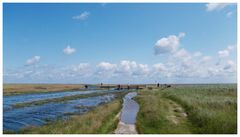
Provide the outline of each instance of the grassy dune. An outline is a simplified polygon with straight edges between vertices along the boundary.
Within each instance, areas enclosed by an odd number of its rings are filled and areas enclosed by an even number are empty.
[[[187,86],[178,86],[162,90],[160,89],[146,90],[140,91],[136,99],[140,105],[140,110],[138,114],[137,121],[137,128],[140,133],[191,133],[220,134],[225,133],[229,134],[233,133],[237,133],[237,85],[195,85],[193,86],[189,85]],[[185,112],[188,115],[185,118]]]
[[[113,133],[117,125],[118,121],[117,117],[116,119],[117,112],[118,114],[121,108],[121,99],[118,99],[114,101],[107,104],[102,105],[82,115],[76,115],[67,120],[61,120],[54,122],[48,124],[40,127],[29,127],[22,130],[21,133],[28,134],[100,134]]]
[[[3,84],[3,95],[15,95],[19,94],[36,93],[46,92],[63,91],[67,91],[78,90],[85,87],[83,86],[85,85],[77,84]]]

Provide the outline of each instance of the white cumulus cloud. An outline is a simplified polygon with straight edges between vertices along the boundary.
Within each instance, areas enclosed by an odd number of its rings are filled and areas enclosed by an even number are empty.
[[[40,61],[41,56],[40,58],[40,56],[35,56],[31,58],[26,61],[27,66],[28,65],[32,65],[35,64]]]
[[[234,69],[235,65],[234,61],[230,60],[228,60],[226,65],[224,66],[224,70]]]
[[[123,59],[120,63],[118,70],[118,72],[125,73],[131,73],[131,71],[137,67],[137,63],[134,61],[124,60]]]
[[[91,69],[89,64],[87,63],[79,63],[81,64],[73,65],[66,67],[62,68],[61,72],[60,73],[61,76],[64,77],[83,77],[91,75]]]
[[[229,51],[227,50],[222,50],[218,52],[219,57],[223,58],[224,57],[228,57],[229,55]]]
[[[72,19],[81,20],[85,20],[90,16],[90,12],[85,11],[79,15],[73,16]]]
[[[227,49],[230,51],[234,49],[235,45],[230,45],[226,47],[228,48]]]
[[[64,54],[69,55],[77,51],[75,50],[77,49],[72,48],[68,45],[67,47],[63,49]]]
[[[229,56],[231,51],[234,49],[234,46],[230,46],[232,45],[228,46],[227,47],[227,48],[223,50],[218,51],[218,54],[219,58],[224,58]]]
[[[112,64],[108,62],[100,62],[97,66],[99,69],[107,71],[112,70],[114,70],[116,68],[116,64]]]
[[[190,55],[185,49],[181,49],[179,50],[173,54],[174,57],[181,58],[189,58],[190,56]]]
[[[205,56],[204,57],[203,56],[201,60],[203,63],[207,63],[213,58],[210,56]]]
[[[225,15],[228,17],[231,17],[233,13],[234,12],[229,12]]]
[[[115,64],[114,64],[107,62],[103,62],[105,61],[101,62],[97,65],[97,69],[95,73],[97,77],[98,76],[99,76],[104,79],[113,77],[116,70],[117,65]]]
[[[154,63],[153,68],[160,72],[165,71],[167,70],[166,66],[162,63],[157,63],[159,64],[155,64]]]
[[[116,76],[114,77],[131,76],[138,76],[136,77],[142,76],[146,76],[150,73],[150,69],[148,65],[146,64],[139,64],[134,61],[127,60],[123,60],[119,62],[121,63],[115,64],[114,64],[107,62],[100,62],[97,66],[97,70],[96,74],[101,75],[99,76],[111,77]]]
[[[196,52],[192,55],[195,57],[199,57],[203,54],[200,52]]]
[[[180,32],[178,36],[180,38],[185,37],[186,34],[184,32]]]
[[[149,74],[150,73],[150,69],[148,65],[146,64],[138,64],[136,69],[133,70],[132,74],[136,76],[145,76]]]
[[[158,40],[155,44],[154,51],[156,55],[160,54],[169,53],[176,51],[180,43],[180,38],[183,38],[185,35],[185,33],[181,32],[178,36],[174,35],[170,35],[166,37],[164,37]]]
[[[218,11],[223,9],[227,6],[231,4],[228,3],[210,3],[206,4],[206,11]]]

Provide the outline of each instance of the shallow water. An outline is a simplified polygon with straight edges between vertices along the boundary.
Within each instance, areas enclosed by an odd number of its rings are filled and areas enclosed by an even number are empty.
[[[33,106],[15,109],[9,109],[8,111],[4,111],[3,116],[3,129],[6,130],[10,130],[18,132],[20,129],[29,126],[40,126],[44,124],[49,120],[53,120],[59,118],[66,118],[68,117],[67,113],[74,113],[81,114],[91,109],[91,107],[95,107],[103,103],[106,103],[112,101],[115,97],[113,94],[109,93],[109,94],[101,96],[85,98],[83,99],[71,100],[66,102],[50,103],[42,105],[37,106]],[[79,109],[75,107],[80,106]],[[84,106],[86,107],[81,107]]]
[[[6,110],[11,109],[11,106],[14,104],[26,102],[36,101],[39,100],[50,99],[59,98],[67,96],[77,95],[82,94],[87,94],[99,92],[114,92],[117,90],[90,90],[86,91],[69,91],[55,92],[41,93],[25,94],[19,95],[3,96],[3,109]]]
[[[137,94],[136,92],[131,92],[127,94],[124,98],[123,106],[121,114],[120,120],[126,124],[135,124],[136,120],[136,117],[139,110],[139,106],[137,102],[132,99],[133,98],[138,95]]]

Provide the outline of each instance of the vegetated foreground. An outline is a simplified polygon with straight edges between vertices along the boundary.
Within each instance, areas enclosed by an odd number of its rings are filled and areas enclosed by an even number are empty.
[[[116,117],[117,113],[119,113],[119,112],[121,108],[121,99],[116,99],[115,101],[102,105],[82,115],[75,115],[70,118],[71,119],[63,120],[59,120],[55,122],[39,127],[28,127],[21,131],[21,133],[34,134],[96,134],[100,134],[113,133],[113,132],[117,126],[118,120]]]
[[[220,85],[215,85],[179,85],[172,87],[164,89],[157,89],[151,88],[140,91],[136,99],[140,106],[136,125],[139,133],[156,134],[171,134],[186,133],[215,134],[237,134],[237,84],[224,84]]]
[[[134,98],[140,104],[140,109],[137,115],[136,125],[138,133],[143,134],[181,134],[185,133],[194,134],[224,134],[228,133],[233,134],[237,133],[237,84],[216,84],[214,85],[173,85],[169,87],[158,88],[152,85],[145,89],[137,91],[138,95]],[[92,110],[82,115],[74,115],[67,119],[60,119],[49,123],[40,127],[27,127],[19,133],[51,134],[92,134],[113,133],[116,128],[119,121],[116,116],[120,111],[122,107],[122,98],[125,93],[113,101],[99,106]]]
[[[84,85],[78,84],[3,84],[3,95],[14,95],[30,93],[39,93],[46,92],[63,91],[67,91],[83,89],[84,87]]]

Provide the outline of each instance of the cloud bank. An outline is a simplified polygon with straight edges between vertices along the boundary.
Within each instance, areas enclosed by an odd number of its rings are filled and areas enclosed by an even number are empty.
[[[206,82],[210,82],[208,80],[214,80],[214,82],[221,82],[221,80],[226,80],[230,78],[234,81],[236,78],[237,69],[236,64],[233,60],[229,59],[224,60],[217,64],[216,63],[219,58],[217,55],[215,58],[206,55],[200,56],[195,56],[185,50],[181,49],[170,57],[167,61],[163,62],[159,62],[151,65],[139,63],[129,60],[123,60],[118,63],[104,62],[100,62],[95,65],[91,65],[88,63],[81,63],[74,65],[65,66],[45,65],[31,65],[16,69],[4,69],[4,78],[5,82],[9,82],[14,80],[16,82],[26,82],[30,81],[43,82],[56,82],[56,81],[65,83],[67,81],[71,83],[98,83],[102,82],[113,83],[153,83],[156,81],[161,82],[180,83],[189,82],[194,83],[194,79],[198,84],[199,81]]]

